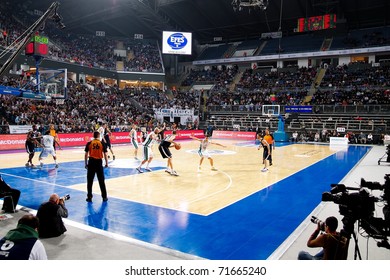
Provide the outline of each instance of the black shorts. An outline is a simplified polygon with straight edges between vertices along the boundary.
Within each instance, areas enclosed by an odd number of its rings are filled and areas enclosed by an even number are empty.
[[[265,160],[269,160],[270,153],[269,155],[268,150],[267,148],[264,148],[263,155],[263,159]]]
[[[163,158],[172,158],[172,155],[170,149],[168,147],[161,145],[160,144],[158,148],[160,152],[160,153]]]
[[[34,154],[35,152],[35,144],[29,141],[26,141],[25,145],[26,151],[29,154]]]
[[[110,140],[110,138],[109,137],[105,137],[105,139],[103,140],[106,140],[101,142],[104,144],[105,144],[106,148],[111,148],[112,146]]]

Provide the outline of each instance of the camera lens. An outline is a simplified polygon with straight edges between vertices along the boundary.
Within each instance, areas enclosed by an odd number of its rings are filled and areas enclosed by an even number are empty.
[[[316,217],[314,216],[311,217],[311,222],[315,224],[316,224],[321,221]]]
[[[319,222],[319,226],[321,231],[325,231],[325,223],[317,218],[318,217],[312,216],[311,218],[311,222],[315,224],[318,224]]]

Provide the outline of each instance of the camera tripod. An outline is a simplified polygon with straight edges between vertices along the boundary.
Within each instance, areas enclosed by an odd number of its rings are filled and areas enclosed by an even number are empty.
[[[347,238],[347,245],[345,249],[345,259],[347,259],[348,255],[348,250],[350,242],[352,236],[355,243],[354,254],[354,260],[357,260],[357,257],[359,257],[359,260],[362,260],[361,254],[359,249],[357,236],[355,230],[355,224],[357,220],[355,217],[348,216],[344,216],[342,220],[343,224],[343,228],[340,232],[340,235],[346,238]]]
[[[357,239],[356,234],[353,230],[352,235],[355,243],[354,256],[354,260],[357,260],[357,255],[359,258],[359,260],[363,260],[362,259],[360,251],[358,244],[358,240]]]

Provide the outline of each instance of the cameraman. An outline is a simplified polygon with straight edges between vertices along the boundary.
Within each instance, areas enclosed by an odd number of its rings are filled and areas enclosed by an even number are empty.
[[[338,226],[338,221],[336,217],[330,216],[325,220],[325,224],[319,220],[317,224],[317,228],[310,237],[306,245],[310,248],[322,247],[323,248],[320,252],[315,255],[311,255],[310,253],[303,251],[299,252],[298,260],[335,260],[346,259],[347,254],[348,243],[346,238],[341,236],[339,232],[336,231]],[[319,235],[321,230],[326,232],[323,234]]]
[[[55,193],[50,196],[49,201],[42,203],[39,208],[37,214],[37,218],[38,216],[40,222],[39,227],[39,238],[46,238],[57,237],[63,234],[67,230],[64,225],[62,218],[68,218],[68,211],[66,207],[65,208],[65,203],[64,199],[60,197]]]

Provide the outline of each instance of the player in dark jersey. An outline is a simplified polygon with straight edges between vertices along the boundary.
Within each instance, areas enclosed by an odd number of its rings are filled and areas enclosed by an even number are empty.
[[[28,154],[28,160],[26,164],[24,164],[28,167],[29,166],[34,167],[34,165],[32,162],[32,160],[35,154],[35,151],[36,147],[41,147],[41,145],[39,141],[41,136],[37,129],[37,126],[33,124],[32,129],[27,134],[25,145],[26,151]]]
[[[112,146],[110,139],[111,135],[112,137],[112,132],[110,130],[107,125],[107,123],[104,123],[103,126],[104,130],[103,131],[103,144],[105,144],[107,149],[109,149],[113,157],[113,160],[115,160],[115,155],[113,151]]]
[[[170,147],[174,147],[175,143],[174,140],[176,136],[176,130],[173,130],[172,133],[164,137],[162,141],[160,143],[158,148],[160,153],[163,158],[167,158],[168,159],[167,164],[167,169],[164,171],[171,175],[176,176],[178,176],[177,172],[173,169],[172,156],[172,154],[170,150]]]
[[[260,142],[260,144],[258,148],[258,150],[260,150],[262,146],[264,148],[263,153],[263,158],[264,168],[260,171],[264,172],[267,172],[268,170],[268,163],[271,153],[270,146],[267,141],[266,141],[262,135],[263,134],[258,134],[257,137]]]
[[[269,164],[271,167],[273,163],[272,158],[272,152],[275,148],[274,138],[272,134],[270,132],[269,128],[266,128],[265,131],[264,137],[263,137],[267,142],[269,145],[270,151],[269,149],[269,154],[268,161],[269,159]]]

